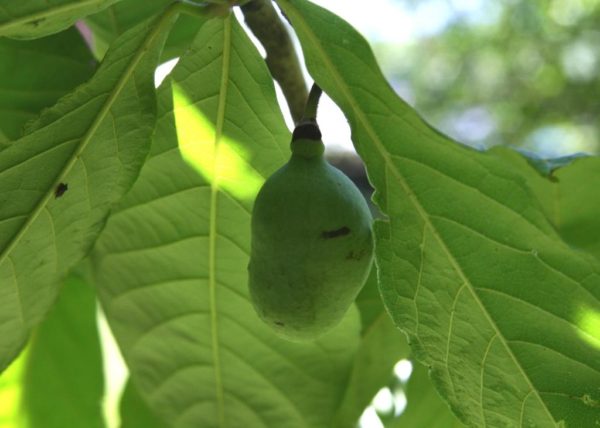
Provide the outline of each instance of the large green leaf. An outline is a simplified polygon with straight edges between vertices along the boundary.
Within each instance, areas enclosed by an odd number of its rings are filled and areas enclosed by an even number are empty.
[[[413,362],[413,368],[411,376],[405,389],[405,393],[407,401],[407,405],[402,414],[389,423],[385,424],[385,428],[460,428],[465,427],[451,412],[446,402],[444,402],[435,389],[427,373],[427,368],[420,364]]]
[[[92,79],[62,99],[28,127],[29,133],[0,151],[0,372],[14,358],[23,344],[30,328],[39,322],[54,300],[60,278],[85,256],[100,230],[111,206],[133,183],[147,154],[155,119],[155,103],[153,75],[162,38],[173,19],[172,13],[160,20],[142,24],[122,36]]]
[[[596,261],[566,246],[543,214],[520,174],[507,162],[454,143],[428,126],[398,97],[384,79],[365,40],[342,19],[304,0],[279,0],[280,5],[298,34],[313,77],[343,110],[351,125],[355,146],[365,163],[376,192],[375,200],[390,220],[376,223],[377,262],[383,299],[395,322],[406,331],[418,358],[429,366],[436,387],[464,422],[473,426],[556,426],[559,420],[572,427],[593,426],[600,421],[600,331],[597,327],[600,310],[600,266]]]
[[[5,36],[9,37],[27,39],[36,38],[61,31],[70,26],[78,19],[101,10],[120,0],[54,0],[50,2],[46,0],[3,0],[0,9],[0,37]]]
[[[13,140],[22,136],[22,128],[27,121],[32,119],[44,108],[51,106],[62,96],[91,77],[96,68],[96,63],[81,35],[74,27],[64,32],[32,41],[19,41],[0,37],[0,113],[0,141],[5,136],[6,140]]]
[[[45,320],[35,331],[29,345],[21,355],[0,378],[0,428],[62,428],[67,427],[90,428],[99,428],[104,427],[101,405],[103,394],[103,381],[102,358],[96,321],[96,302],[94,290],[80,278],[72,276],[66,280],[56,305]]]
[[[201,29],[193,45],[175,68],[171,82],[162,85],[159,94],[159,119],[151,155],[132,191],[113,213],[94,251],[96,277],[105,313],[142,397],[173,427],[329,427],[340,400],[360,335],[357,311],[353,308],[340,326],[320,340],[304,344],[288,342],[275,336],[253,311],[247,288],[247,267],[250,244],[250,213],[255,195],[265,178],[288,159],[290,136],[276,102],[273,84],[264,62],[233,16],[209,20]]]

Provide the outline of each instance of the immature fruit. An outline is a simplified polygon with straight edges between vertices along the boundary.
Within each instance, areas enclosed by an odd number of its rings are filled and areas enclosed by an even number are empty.
[[[317,127],[315,132],[302,133],[314,138],[295,138],[291,145],[292,153],[291,160],[265,182],[256,199],[252,216],[252,235],[249,271],[249,289],[253,304],[260,317],[284,337],[294,340],[308,340],[313,339],[335,326],[343,317],[363,285],[372,263],[373,244],[371,230],[372,217],[363,196],[353,183],[340,171],[327,163],[323,157],[323,145]]]

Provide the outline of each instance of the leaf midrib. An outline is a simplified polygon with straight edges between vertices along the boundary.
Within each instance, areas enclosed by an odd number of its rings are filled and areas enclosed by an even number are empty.
[[[211,319],[211,335],[215,382],[215,392],[217,404],[217,419],[220,427],[225,428],[224,394],[221,370],[218,329],[218,318],[216,292],[217,283],[216,278],[216,242],[218,234],[217,225],[217,198],[219,191],[218,168],[218,148],[222,137],[225,118],[225,109],[229,82],[231,49],[231,13],[223,21],[223,55],[220,85],[215,128],[215,135],[212,164],[212,180],[210,180],[210,211],[208,265],[209,269],[209,292]]]
[[[527,383],[530,389],[535,395],[552,422],[557,426],[549,410],[513,353],[500,330],[487,311],[475,291],[473,285],[467,277],[430,220],[425,210],[402,175],[397,168],[374,129],[370,125],[368,119],[356,101],[346,87],[343,79],[329,59],[319,41],[298,11],[286,0],[277,0],[288,4],[288,8],[292,8],[296,18],[296,24],[300,23],[305,33],[311,40],[324,64],[356,115],[357,120],[361,123],[381,156],[408,196],[419,215],[435,237],[453,268],[464,282],[486,318],[497,334],[510,357]]]

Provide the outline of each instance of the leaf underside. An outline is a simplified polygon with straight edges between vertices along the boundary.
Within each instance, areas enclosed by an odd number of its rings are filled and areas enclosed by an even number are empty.
[[[600,424],[600,332],[594,325],[600,311],[600,265],[586,255],[570,249],[557,235],[521,175],[510,164],[488,154],[462,147],[429,127],[393,91],[385,81],[366,42],[353,28],[336,16],[303,0],[282,0],[278,2],[298,33],[311,75],[343,110],[351,125],[355,145],[364,162],[376,191],[375,200],[389,220],[376,223],[377,261],[382,298],[396,323],[407,332],[417,357],[430,367],[435,385],[461,419],[470,426],[556,426],[559,420],[572,427]]]

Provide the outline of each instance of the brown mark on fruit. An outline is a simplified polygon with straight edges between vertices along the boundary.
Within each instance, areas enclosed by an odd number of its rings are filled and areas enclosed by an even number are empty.
[[[275,324],[282,327],[285,325],[283,322],[279,321],[274,321]]]
[[[365,255],[367,251],[367,250],[363,248],[362,250],[356,252],[352,250],[347,254],[346,259],[349,260],[361,260]]]
[[[343,227],[335,230],[327,231],[323,231],[320,236],[324,239],[329,239],[344,236],[349,234],[350,233],[350,229],[346,226]]]

